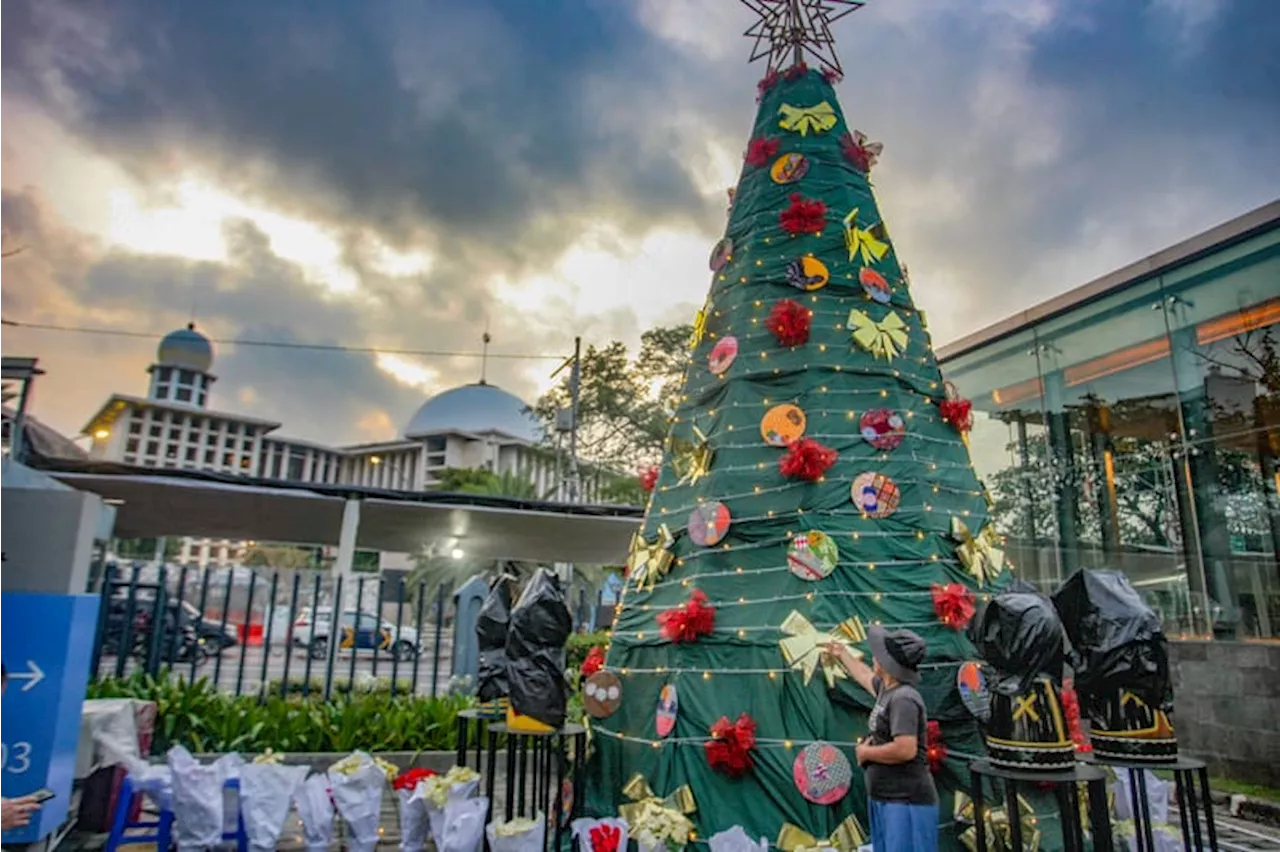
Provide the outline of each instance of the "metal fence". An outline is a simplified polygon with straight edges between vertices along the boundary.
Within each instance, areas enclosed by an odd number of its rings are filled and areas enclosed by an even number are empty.
[[[354,692],[372,691],[435,696],[447,691],[453,671],[453,624],[456,614],[448,584],[409,583],[397,575],[338,577],[312,570],[264,572],[245,568],[201,568],[136,565],[131,568],[106,567],[95,589],[102,597],[94,654],[94,672],[98,678],[167,671],[185,679],[206,678],[221,691],[237,694],[319,695],[326,699]]]

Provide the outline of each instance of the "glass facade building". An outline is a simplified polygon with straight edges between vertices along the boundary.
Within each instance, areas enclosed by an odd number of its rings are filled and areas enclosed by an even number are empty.
[[[1077,568],[1122,569],[1164,619],[1171,637],[1280,638],[1280,202],[1275,202],[938,350],[941,368],[959,394],[974,401],[973,458],[994,499],[997,528],[1006,536],[1008,554],[1021,577],[1051,590]]]

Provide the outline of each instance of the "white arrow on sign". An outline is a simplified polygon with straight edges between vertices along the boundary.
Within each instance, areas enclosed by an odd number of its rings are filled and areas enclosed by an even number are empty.
[[[34,661],[27,659],[27,665],[30,671],[23,673],[19,673],[11,674],[10,677],[16,679],[24,679],[28,681],[21,689],[22,693],[28,691],[35,687],[40,681],[44,679],[45,674]]]

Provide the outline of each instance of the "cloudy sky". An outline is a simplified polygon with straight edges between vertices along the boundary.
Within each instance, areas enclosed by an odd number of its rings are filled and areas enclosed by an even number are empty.
[[[737,179],[761,68],[747,65],[749,12],[734,0],[220,0],[9,1],[3,13],[3,219],[5,248],[25,247],[2,265],[5,319],[163,334],[193,318],[211,337],[335,344],[391,350],[476,351],[487,323],[498,354],[563,354],[580,333],[588,343],[635,342],[644,327],[689,320],[708,289],[707,254],[724,226],[725,188]],[[939,342],[946,342],[1280,196],[1280,3],[1268,0],[877,0],[836,26],[847,78],[837,89],[850,121],[887,146],[875,176],[882,210]],[[477,359],[219,346],[214,407],[281,420],[287,435],[336,442],[392,438],[426,394],[479,377]],[[110,392],[142,393],[156,340],[6,328],[4,354],[39,356],[49,372],[37,388],[36,415],[74,435]],[[531,400],[546,386],[555,361],[508,359],[490,363],[489,379]]]

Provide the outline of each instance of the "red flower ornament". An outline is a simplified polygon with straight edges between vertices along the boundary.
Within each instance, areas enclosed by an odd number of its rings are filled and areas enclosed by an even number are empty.
[[[781,78],[776,70],[770,69],[762,79],[757,83],[758,95],[758,101],[771,89],[778,83]]]
[[[788,234],[797,235],[809,233],[816,234],[821,232],[826,225],[826,204],[822,201],[805,199],[800,193],[795,193],[790,196],[790,206],[779,213],[779,224]]]
[[[639,482],[642,488],[646,492],[651,492],[654,490],[659,474],[658,468],[654,466],[650,466],[641,470],[639,474]]]
[[[589,836],[592,852],[618,852],[621,838],[621,830],[617,826],[607,825],[598,825],[590,830]]]
[[[807,64],[802,59],[788,68],[784,73],[785,80],[794,81],[805,75],[809,71]]]
[[[715,608],[707,604],[707,598],[704,592],[699,589],[693,591],[689,599],[685,604],[663,612],[657,616],[661,635],[673,643],[694,642],[701,636],[710,634],[714,630]]]
[[[752,167],[762,167],[768,164],[777,154],[780,148],[780,140],[763,136],[750,139],[744,158],[745,162]]]
[[[751,752],[755,745],[756,722],[744,711],[736,722],[731,723],[727,717],[723,717],[713,725],[710,732],[712,737],[704,746],[708,761],[712,769],[734,778],[742,777],[753,768],[753,757]]]
[[[801,438],[791,444],[779,463],[779,469],[783,476],[812,482],[819,480],[836,461],[839,453],[813,439]]]
[[[604,650],[599,646],[593,646],[589,651],[585,658],[581,667],[581,674],[584,678],[589,677],[602,669],[605,662],[605,657]]]
[[[944,767],[944,761],[948,755],[948,751],[943,741],[940,723],[935,720],[928,720],[927,725],[926,748],[926,757],[931,773],[936,774],[940,773]]]
[[[393,781],[393,789],[398,790],[415,790],[419,782],[429,777],[436,776],[436,772],[428,768],[414,767],[401,772]]]
[[[805,344],[809,338],[812,316],[812,311],[792,299],[781,299],[774,304],[767,320],[766,324],[781,346],[796,346]]]
[[[956,583],[943,585],[933,584],[932,595],[935,614],[943,624],[957,631],[963,630],[968,624],[975,614],[975,595],[963,585]]]

